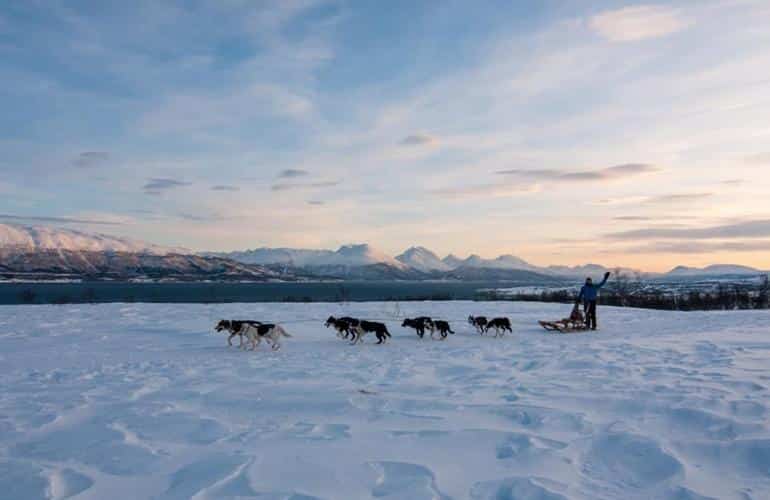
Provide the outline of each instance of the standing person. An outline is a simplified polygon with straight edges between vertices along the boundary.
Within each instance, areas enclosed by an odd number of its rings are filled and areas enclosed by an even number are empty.
[[[591,277],[586,278],[585,284],[582,287],[576,302],[580,303],[582,299],[584,307],[586,326],[592,330],[597,330],[597,320],[596,311],[599,289],[605,285],[610,275],[610,272],[606,272],[602,281],[598,284],[594,284]]]

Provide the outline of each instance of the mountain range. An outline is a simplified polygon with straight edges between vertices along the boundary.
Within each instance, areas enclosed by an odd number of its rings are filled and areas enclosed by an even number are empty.
[[[57,228],[0,224],[0,276],[13,279],[80,278],[128,280],[133,279],[174,280],[178,281],[213,280],[261,281],[295,279],[293,275],[279,272],[268,267],[248,265],[229,259],[196,255],[188,250],[155,245],[129,239]]]
[[[457,279],[488,279],[495,276],[505,279],[516,277],[516,272],[527,272],[519,275],[530,277],[536,275],[549,278],[560,277],[584,277],[588,275],[600,275],[611,269],[595,264],[574,267],[562,266],[539,267],[531,264],[516,256],[508,254],[489,259],[473,254],[463,259],[451,254],[441,259],[436,253],[422,246],[413,246],[393,258],[367,244],[343,245],[337,251],[282,248],[257,248],[252,250],[206,254],[232,259],[244,263],[266,265],[283,265],[303,268],[324,274],[337,274],[344,269],[350,270],[357,267],[380,266],[381,269],[390,268],[402,275],[411,274],[413,278],[428,277],[449,277]],[[637,272],[629,269],[623,269],[624,272]],[[480,278],[469,278],[470,274]]]
[[[229,252],[202,252],[197,254],[183,248],[161,246],[125,238],[50,227],[0,224],[0,273],[6,276],[63,275],[119,278],[219,279],[254,280],[292,280],[300,278],[328,278],[374,280],[414,280],[437,279],[466,280],[500,280],[542,282],[564,279],[581,279],[586,276],[599,276],[610,269],[597,264],[577,266],[536,266],[514,255],[507,254],[492,258],[484,258],[474,254],[463,259],[451,254],[442,258],[426,247],[414,246],[394,257],[367,244],[344,245],[335,250],[280,248],[266,248]],[[690,279],[714,276],[748,276],[763,272],[746,266],[720,264],[701,268],[679,266],[664,274],[641,273],[631,269],[622,268],[623,273],[650,278]]]

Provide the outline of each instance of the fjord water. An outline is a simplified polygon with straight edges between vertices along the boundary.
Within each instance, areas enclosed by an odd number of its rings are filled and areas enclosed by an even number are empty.
[[[190,303],[245,302],[312,302],[416,300],[470,300],[476,298],[480,290],[498,288],[508,288],[533,284],[507,281],[418,281],[369,281],[245,283],[197,282],[141,283],[101,281],[97,282],[20,283],[0,283],[0,304],[10,305],[17,304],[94,303],[125,302]]]

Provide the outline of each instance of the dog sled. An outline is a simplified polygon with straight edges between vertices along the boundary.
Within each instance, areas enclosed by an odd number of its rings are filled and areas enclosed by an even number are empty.
[[[567,333],[573,333],[587,331],[588,329],[583,314],[580,310],[579,304],[575,304],[569,317],[555,321],[538,321],[539,324],[546,330],[550,332]]]

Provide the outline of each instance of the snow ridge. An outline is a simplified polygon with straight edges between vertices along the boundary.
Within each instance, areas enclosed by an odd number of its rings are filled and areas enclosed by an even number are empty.
[[[160,246],[141,241],[101,234],[88,233],[69,229],[0,223],[0,248],[6,253],[13,252],[22,253],[52,250],[79,252],[111,252],[144,253],[159,255],[164,255],[172,253],[190,253],[184,249]]]

